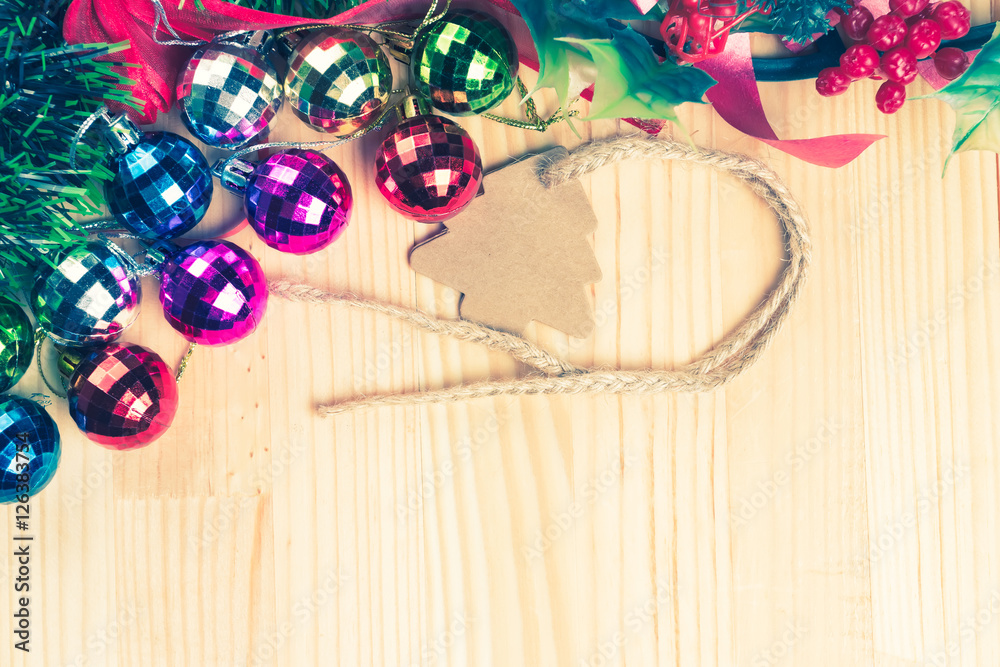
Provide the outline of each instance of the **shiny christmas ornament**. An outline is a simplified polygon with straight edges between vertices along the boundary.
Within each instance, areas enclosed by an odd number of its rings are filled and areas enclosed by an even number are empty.
[[[258,165],[239,159],[219,162],[214,170],[226,188],[243,196],[246,214],[250,225],[266,244],[281,251],[296,254],[308,254],[326,247],[339,237],[349,222],[353,201],[352,191],[346,176],[332,159],[319,152],[293,149],[273,155]]]
[[[479,192],[483,176],[482,163],[478,149],[469,134],[455,122],[438,116],[426,115],[427,109],[421,100],[411,97],[403,103],[402,112],[404,119],[378,149],[375,160],[375,179],[377,187],[392,208],[404,216],[419,222],[432,223],[444,221],[456,215],[472,202]]]
[[[68,396],[70,416],[88,439],[106,447],[117,450],[128,450],[146,446],[162,435],[172,423],[178,404],[178,393],[176,381],[168,366],[157,354],[137,345],[127,344],[113,344],[77,358],[72,350],[64,350],[61,366],[75,366],[69,379]]]
[[[58,260],[54,268],[46,267],[38,274],[30,296],[30,306],[40,327],[54,340],[67,346],[82,346],[112,341],[120,336],[137,319],[141,297],[141,285],[139,279],[130,274],[122,257],[107,246],[99,243],[89,243],[72,249]]]
[[[177,96],[181,109],[182,120],[191,133],[208,145],[226,149],[238,149],[263,133],[280,108],[282,100],[282,85],[275,68],[267,56],[273,45],[273,38],[266,30],[239,35],[205,45],[192,55],[178,78]]]
[[[24,502],[25,498],[37,494],[48,484],[56,472],[61,452],[59,432],[55,423],[43,408],[29,399],[11,395],[0,396],[0,503]]]
[[[228,344],[248,336],[262,320],[267,304],[267,285],[263,271],[258,262],[242,248],[226,241],[207,240],[196,242],[172,253],[161,266],[160,301],[169,324],[191,342],[211,346]]]
[[[411,79],[417,93],[429,99],[435,108],[449,114],[463,116],[483,113],[499,105],[513,90],[519,65],[517,49],[513,39],[501,23],[486,13],[470,10],[458,10],[433,23],[416,35],[410,58]]]
[[[126,228],[141,237],[164,240],[177,237],[191,230],[204,216],[210,205],[213,189],[212,175],[205,157],[197,147],[185,138],[169,132],[140,132],[137,126],[122,115],[113,119],[105,115],[105,138],[115,155],[111,159],[110,167],[115,176],[106,187],[106,196],[111,213]]]
[[[345,136],[366,128],[379,117],[387,104],[393,83],[391,70],[387,58],[377,43],[364,34],[334,27],[308,32],[295,46],[288,60],[289,65],[284,84],[285,95],[295,115],[314,128],[340,136]]]
[[[0,296],[0,394],[10,389],[21,379],[32,361],[34,344],[32,327],[24,310],[18,304]]]

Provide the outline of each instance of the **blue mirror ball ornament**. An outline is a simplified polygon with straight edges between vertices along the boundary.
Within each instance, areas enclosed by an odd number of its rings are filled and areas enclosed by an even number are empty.
[[[187,139],[170,132],[141,132],[136,125],[123,115],[113,118],[106,116],[105,139],[115,154],[109,165],[114,177],[106,187],[106,195],[111,213],[122,225],[135,234],[147,239],[168,240],[178,237],[194,228],[207,212],[212,199],[213,181],[209,164],[199,149]]]
[[[42,407],[28,399],[11,395],[2,395],[0,399],[0,503],[24,502],[26,496],[35,495],[47,485],[55,474],[61,454],[60,437],[56,424]]]

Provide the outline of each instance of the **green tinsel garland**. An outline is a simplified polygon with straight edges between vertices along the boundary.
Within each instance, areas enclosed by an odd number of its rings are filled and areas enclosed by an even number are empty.
[[[82,243],[87,234],[75,219],[100,213],[104,204],[103,183],[112,176],[106,165],[106,148],[91,139],[77,146],[77,169],[70,169],[69,152],[77,128],[106,100],[140,108],[130,92],[117,89],[117,85],[133,83],[123,75],[121,66],[95,60],[101,56],[128,48],[128,43],[67,45],[62,38],[60,23],[70,0],[0,0],[0,161],[5,166],[0,173],[0,281],[7,290],[24,288],[35,268],[57,251]]]

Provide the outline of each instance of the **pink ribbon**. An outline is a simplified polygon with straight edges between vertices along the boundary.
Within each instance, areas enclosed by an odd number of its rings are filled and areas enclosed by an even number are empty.
[[[730,36],[726,50],[718,56],[697,65],[716,79],[719,83],[708,90],[707,96],[720,116],[737,130],[754,137],[775,148],[810,163],[826,167],[841,167],[852,161],[873,143],[885,136],[874,134],[848,134],[827,136],[809,139],[785,140],[779,139],[764,112],[752,63],[749,34],[737,33]]]
[[[657,0],[631,0],[632,4],[643,14],[645,14],[653,7],[657,4]]]

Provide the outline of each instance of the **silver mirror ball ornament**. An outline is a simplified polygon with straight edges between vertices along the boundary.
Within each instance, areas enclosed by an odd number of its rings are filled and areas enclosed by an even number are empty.
[[[179,75],[177,86],[177,94],[183,122],[193,135],[210,146],[231,150],[240,149],[265,132],[282,104],[283,87],[276,70],[267,56],[275,42],[270,32],[258,31],[211,42],[195,51]]]

